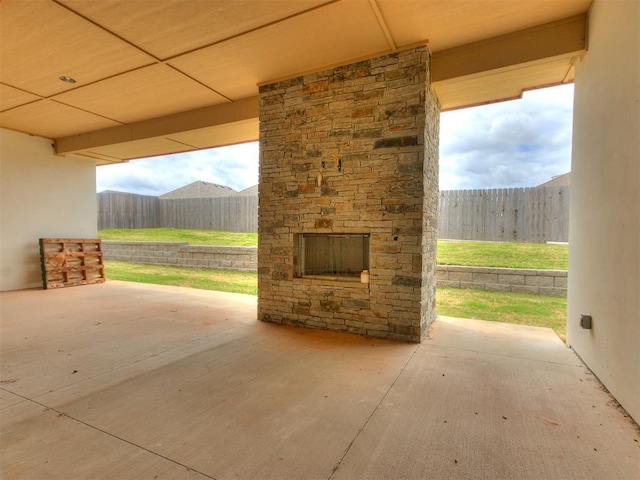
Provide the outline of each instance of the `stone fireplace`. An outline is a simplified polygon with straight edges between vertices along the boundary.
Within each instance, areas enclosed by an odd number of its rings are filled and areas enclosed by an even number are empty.
[[[260,320],[356,333],[419,343],[435,317],[436,253],[438,185],[438,151],[439,103],[429,88],[429,52],[422,46],[380,57],[260,87],[260,153],[258,279],[258,315]]]

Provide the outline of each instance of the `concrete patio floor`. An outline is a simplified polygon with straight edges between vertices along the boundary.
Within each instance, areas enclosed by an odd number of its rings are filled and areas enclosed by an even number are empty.
[[[391,479],[640,479],[640,437],[635,426],[577,357],[549,329],[439,317],[423,344],[404,344],[323,331],[279,326],[256,321],[256,297],[188,289],[109,281],[104,284],[56,290],[30,290],[0,293],[1,333],[1,407],[1,478],[6,479]]]

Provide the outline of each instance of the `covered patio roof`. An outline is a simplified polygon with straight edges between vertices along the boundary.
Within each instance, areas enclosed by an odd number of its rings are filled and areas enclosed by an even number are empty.
[[[57,290],[25,290],[0,293],[2,378],[0,389],[2,434],[0,442],[2,478],[189,478],[422,479],[426,478],[529,479],[629,479],[637,477],[640,454],[637,428],[579,359],[550,329],[439,317],[423,344],[405,344],[318,330],[277,326],[255,320],[256,297],[181,288],[110,281],[104,284]]]
[[[0,5],[0,127],[54,139],[57,153],[85,156],[101,164],[258,140],[258,85],[385,54],[426,43],[432,53],[432,83],[444,110],[519,97],[523,90],[573,81],[573,64],[586,48],[586,16],[591,0],[454,1],[394,0],[201,1],[179,0],[156,2],[117,0],[90,2],[79,0],[4,0]]]

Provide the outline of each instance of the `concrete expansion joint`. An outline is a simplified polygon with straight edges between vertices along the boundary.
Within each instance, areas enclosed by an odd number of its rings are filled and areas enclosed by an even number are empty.
[[[406,368],[412,361],[421,345],[422,344],[417,344],[413,350],[413,351],[407,360],[403,365],[396,376],[370,414],[366,419],[363,424],[347,447],[344,453],[333,469],[331,474],[327,480],[331,480],[355,443],[360,435],[365,429],[388,395],[394,387]]]
[[[64,417],[77,423],[115,439],[125,443],[184,468],[191,472],[196,472],[204,477],[212,480],[216,480],[215,477],[210,476],[194,468],[190,467],[171,458],[154,451],[136,443],[102,429],[101,428],[86,422],[64,412],[64,411],[51,407],[36,400],[5,389],[0,386],[0,389],[17,396],[20,397],[29,402],[37,405],[45,409],[45,412],[54,412],[60,417]]]

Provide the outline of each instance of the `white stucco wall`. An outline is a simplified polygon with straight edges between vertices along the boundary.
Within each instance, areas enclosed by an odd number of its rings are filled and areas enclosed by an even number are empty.
[[[42,237],[78,237],[95,238],[97,234],[97,205],[95,191],[95,165],[92,161],[75,158],[55,157],[51,145],[51,140],[0,129],[0,291],[38,287],[42,285],[40,267],[38,239]]]
[[[576,69],[571,189],[568,311],[568,342],[634,419],[640,422],[640,116],[640,39],[638,33],[640,22],[640,3],[636,0],[595,0],[589,20],[589,50]],[[590,331],[579,326],[580,313],[593,315],[593,327]]]

